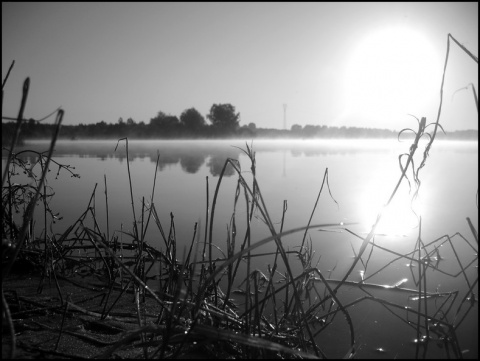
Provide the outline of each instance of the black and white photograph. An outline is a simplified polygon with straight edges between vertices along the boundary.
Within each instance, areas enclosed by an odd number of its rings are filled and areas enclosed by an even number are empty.
[[[6,2],[2,5],[2,359],[270,359],[339,358],[356,359],[478,359],[478,2]]]

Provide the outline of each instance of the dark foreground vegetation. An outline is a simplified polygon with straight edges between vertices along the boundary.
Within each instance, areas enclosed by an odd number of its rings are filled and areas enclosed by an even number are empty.
[[[227,158],[211,196],[207,177],[205,225],[202,233],[194,224],[190,247],[178,250],[173,214],[169,220],[159,219],[154,200],[156,169],[152,170],[153,186],[152,195],[137,205],[130,191],[132,220],[130,230],[112,231],[108,221],[108,200],[112,195],[105,180],[102,196],[98,199],[95,186],[86,210],[79,210],[79,218],[62,233],[55,233],[54,222],[60,215],[48,205],[54,194],[48,187],[47,174],[51,168],[58,169],[57,175],[78,176],[69,166],[58,162],[52,157],[64,113],[60,109],[57,114],[49,152],[37,153],[36,164],[26,164],[15,150],[19,132],[14,131],[2,179],[2,357],[39,355],[46,358],[86,357],[107,358],[139,357],[146,358],[292,358],[361,357],[366,348],[358,341],[361,325],[357,310],[366,304],[376,305],[392,317],[392,327],[405,327],[416,338],[411,352],[402,350],[392,354],[380,347],[375,352],[392,357],[415,357],[478,358],[478,352],[464,349],[459,335],[465,326],[478,337],[478,321],[470,317],[477,312],[478,272],[474,269],[478,259],[478,233],[470,219],[465,219],[472,233],[468,235],[457,233],[427,240],[422,239],[420,217],[418,237],[412,249],[402,254],[375,244],[375,230],[382,216],[381,212],[368,235],[363,237],[352,232],[347,223],[340,226],[361,246],[352,249],[355,255],[351,265],[339,279],[331,279],[331,273],[321,273],[312,244],[311,231],[327,230],[339,224],[311,224],[320,194],[330,192],[327,168],[310,216],[303,227],[287,230],[273,223],[256,179],[255,154],[248,144],[243,151],[250,159],[249,172],[243,172],[238,161]],[[399,156],[401,173],[386,204],[388,208],[400,185],[407,177],[414,197],[421,191],[420,176],[440,126],[440,110],[436,122],[427,125],[425,117],[418,120],[410,147]],[[231,221],[222,240],[213,238],[215,211],[224,173],[229,166],[238,177]],[[403,288],[403,280],[391,285],[377,285],[370,279],[399,260],[409,263],[415,289]],[[257,249],[268,243],[275,244],[275,251],[265,255],[271,263],[264,269],[254,269],[251,263]],[[458,289],[433,292],[431,277],[434,272],[457,283]],[[453,251],[459,274],[451,274],[442,268],[440,249]],[[254,215],[262,220],[271,235],[257,240],[249,227]],[[96,219],[95,203],[103,200],[107,206],[107,226],[101,229]],[[16,289],[19,270],[37,273],[25,289]],[[159,249],[151,246],[145,236],[148,227],[154,227],[163,243]],[[33,181],[28,184],[15,184],[11,178],[18,172],[26,172]],[[22,121],[29,85],[27,78],[18,116],[17,129]],[[298,247],[286,249],[281,240],[288,235],[298,235]],[[459,259],[456,250],[460,244],[472,249],[469,259]],[[35,208],[43,210],[43,225],[34,224]],[[118,141],[126,143],[126,176],[130,177],[127,137]],[[243,201],[246,207],[246,216],[237,216],[235,210]],[[419,148],[419,139],[425,136],[430,140],[422,152]],[[359,296],[348,301],[341,293],[344,289]],[[223,251],[224,258],[213,257],[213,249],[218,247]],[[361,278],[353,277],[355,266],[362,269]],[[246,224],[245,233],[236,232],[241,222]],[[327,338],[328,334],[340,334],[344,337]],[[32,331],[38,337],[32,343]],[[398,301],[407,298],[409,305]],[[238,271],[246,266],[246,273]]]

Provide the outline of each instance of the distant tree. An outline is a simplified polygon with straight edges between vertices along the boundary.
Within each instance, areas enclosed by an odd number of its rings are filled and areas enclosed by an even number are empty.
[[[206,125],[205,118],[194,108],[189,108],[184,111],[180,116],[180,123],[185,127],[187,131],[197,131],[202,128]]]
[[[211,121],[212,125],[222,133],[234,133],[237,129],[239,127],[240,113],[235,113],[235,107],[230,104],[213,104],[207,117]]]
[[[109,134],[109,127],[112,126],[108,124],[103,120],[99,122],[98,122],[94,125],[95,129],[95,136],[98,137],[103,137]]]
[[[127,125],[135,125],[135,122],[131,117],[127,119]]]
[[[296,134],[300,133],[302,129],[301,125],[295,124],[291,126],[291,131]]]
[[[180,123],[179,119],[176,116],[168,115],[160,111],[155,118],[150,119],[150,126],[154,133],[158,133],[158,135],[168,137],[175,137],[179,135]]]
[[[321,127],[317,126],[306,124],[308,125],[305,125],[302,132],[304,137],[315,137],[318,129],[319,128]]]
[[[320,126],[317,132],[317,137],[325,138],[327,136],[328,132],[328,127],[325,125],[321,125],[323,126]]]
[[[124,121],[122,117],[119,117],[118,122],[118,124],[124,124]]]
[[[149,124],[154,127],[159,127],[163,124],[162,123],[167,116],[164,112],[160,111],[159,111],[155,117],[150,119],[150,123]]]
[[[248,124],[248,128],[252,131],[255,131],[256,129],[256,124],[252,122]]]
[[[178,128],[180,122],[177,116],[168,115],[165,119],[164,117],[163,123],[162,125],[166,128],[171,129]]]
[[[242,138],[251,138],[256,136],[256,134],[255,130],[251,130],[253,129],[246,125],[243,125],[238,129],[236,133],[237,135],[238,136]],[[249,123],[252,124],[254,123]]]
[[[157,116],[151,119],[150,121],[150,125],[161,128],[168,129],[178,126],[180,122],[178,118],[176,116],[168,115],[160,111],[161,112],[158,112]]]

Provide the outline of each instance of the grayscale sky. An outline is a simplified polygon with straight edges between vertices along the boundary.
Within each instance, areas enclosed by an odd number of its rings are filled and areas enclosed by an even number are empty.
[[[179,117],[184,110],[193,107],[206,117],[212,104],[231,103],[241,115],[240,125],[253,123],[262,128],[283,128],[284,107],[286,103],[287,128],[294,124],[370,127],[398,130],[417,125],[408,113],[434,122],[438,111],[440,87],[449,32],[478,57],[478,3],[234,3],[30,3],[2,2],[2,80],[14,59],[15,65],[4,89],[3,116],[17,116],[23,80],[30,76],[31,86],[25,116],[39,119],[61,106],[65,111],[64,124],[95,123],[103,120],[110,124],[128,118],[148,123],[159,111]],[[446,130],[478,129],[478,115],[470,88],[458,91],[472,82],[478,91],[478,64],[452,43],[445,85],[442,124]]]

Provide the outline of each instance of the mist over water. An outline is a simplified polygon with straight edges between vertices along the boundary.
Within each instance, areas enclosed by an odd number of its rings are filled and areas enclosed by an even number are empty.
[[[329,195],[326,186],[322,193],[312,223],[359,222],[354,228],[360,232],[368,232],[382,206],[386,203],[401,174],[398,156],[408,151],[410,143],[391,140],[323,140],[301,141],[296,140],[212,141],[173,141],[129,141],[129,158],[135,204],[139,210],[143,197],[150,202],[158,153],[159,160],[154,202],[160,215],[167,221],[173,212],[178,229],[176,234],[189,240],[195,222],[205,222],[206,180],[208,176],[210,196],[212,198],[220,174],[227,158],[239,161],[243,176],[250,180],[251,164],[243,150],[249,145],[256,153],[256,173],[259,185],[272,219],[280,222],[284,199],[288,202],[284,229],[307,225],[327,167],[330,190],[335,202]],[[55,180],[56,170],[54,165],[48,182],[55,192],[51,205],[65,217],[57,226],[74,221],[84,210],[96,183],[96,205],[99,218],[105,213],[104,174],[107,182],[111,228],[118,229],[121,221],[124,227],[131,227],[132,219],[127,169],[125,141],[120,142],[116,150],[117,141],[100,141],[59,141],[56,146],[54,156],[60,163],[72,165],[81,178],[72,178],[63,170]],[[441,235],[452,232],[469,232],[465,217],[476,218],[476,194],[478,187],[478,143],[466,141],[437,141],[433,145],[425,166],[420,172],[421,186],[418,196],[422,203],[423,232]],[[229,222],[233,206],[234,191],[238,178],[232,167],[228,166],[223,178],[217,203],[216,215],[220,229]],[[405,179],[395,198],[404,207],[397,216],[416,219],[408,209],[413,193]],[[42,151],[48,149],[49,141],[27,142],[24,148]],[[33,161],[34,153],[24,153],[23,159]],[[397,233],[407,233],[416,229],[396,229]],[[420,156],[424,149],[420,146],[417,152]]]

